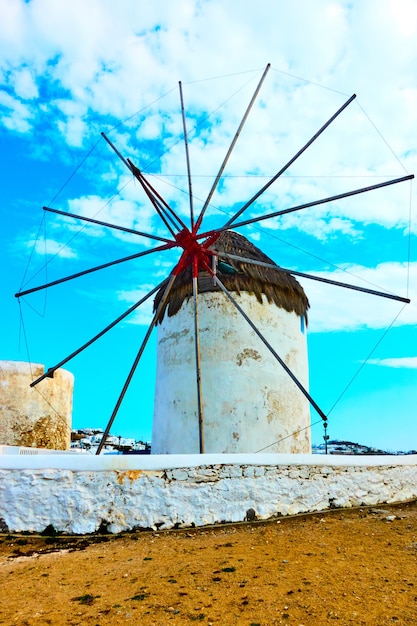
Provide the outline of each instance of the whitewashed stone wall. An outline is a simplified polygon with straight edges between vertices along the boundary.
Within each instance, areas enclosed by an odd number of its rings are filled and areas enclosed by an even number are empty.
[[[242,521],[254,514],[257,519],[268,519],[276,516],[315,511],[336,507],[369,506],[417,498],[417,456],[393,457],[324,457],[309,455],[179,455],[140,457],[107,456],[49,455],[32,456],[0,456],[0,529],[7,532],[41,532],[50,524],[58,531],[71,534],[93,533],[103,526],[113,533],[134,529],[183,527]]]

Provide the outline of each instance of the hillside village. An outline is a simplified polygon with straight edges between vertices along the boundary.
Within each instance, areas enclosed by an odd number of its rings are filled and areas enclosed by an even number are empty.
[[[327,444],[327,454],[334,455],[400,455],[417,454],[416,450],[403,451],[383,450],[353,442],[342,440],[330,440]],[[312,450],[313,454],[325,454],[325,443],[315,445],[313,443]]]
[[[401,451],[387,451],[353,442],[342,440],[329,440],[327,443],[327,454],[332,455],[398,455],[417,454],[417,450]],[[105,445],[103,449],[103,454],[151,454],[151,443],[124,437],[117,435],[109,434]],[[103,435],[103,430],[95,428],[81,428],[71,432],[71,450],[83,453],[95,454]],[[326,443],[313,444],[312,449],[312,454],[326,454]]]
[[[109,434],[106,439],[106,443],[103,449],[103,454],[150,454],[150,443],[135,439]],[[103,430],[94,428],[84,428],[71,431],[71,450],[86,453],[95,454],[98,447],[103,436]]]

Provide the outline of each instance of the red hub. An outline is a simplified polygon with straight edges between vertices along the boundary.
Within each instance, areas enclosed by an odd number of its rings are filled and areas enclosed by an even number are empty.
[[[196,233],[189,231],[186,227],[174,236],[177,244],[183,248],[183,252],[179,261],[173,271],[173,275],[177,275],[190,264],[193,268],[193,277],[197,277],[199,268],[200,268],[212,273],[211,264],[212,253],[208,251],[208,247],[213,244],[215,239],[211,237],[201,244],[198,242]]]

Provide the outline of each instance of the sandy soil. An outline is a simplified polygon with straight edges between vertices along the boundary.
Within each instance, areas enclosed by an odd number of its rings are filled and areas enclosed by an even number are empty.
[[[348,625],[417,625],[417,502],[371,509],[334,511],[267,522],[179,531],[131,533],[120,536],[44,537],[1,535],[0,540],[0,625],[86,624],[96,626],[127,624],[154,625],[199,623],[220,626],[238,625],[247,626],[282,624],[299,626]]]

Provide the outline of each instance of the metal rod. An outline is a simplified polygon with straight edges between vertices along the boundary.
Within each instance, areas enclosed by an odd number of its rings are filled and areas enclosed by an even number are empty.
[[[238,128],[217,175],[215,180],[197,220],[195,230],[199,228],[207,208],[217,187],[224,170],[236,143],[260,90],[270,68],[269,62],[266,67],[255,91]]]
[[[144,186],[141,180],[143,176],[138,168],[132,163],[130,159],[126,159],[120,152],[107,136],[102,132],[101,134],[106,141],[123,162],[126,166],[142,185],[143,188]],[[170,232],[174,235],[173,231],[169,228]],[[148,193],[148,197],[150,197]]]
[[[158,307],[140,347],[137,355],[117,401],[114,409],[104,432],[96,453],[98,456],[105,444],[106,440],[118,411],[126,393],[136,369],[148,341],[150,337],[151,333],[157,322],[161,311],[167,300],[175,280],[177,276],[171,276]]]
[[[263,187],[238,211],[237,211],[233,217],[229,219],[226,225],[229,226],[261,195],[292,165],[298,158],[324,131],[347,107],[356,97],[354,93],[338,110],[293,157],[286,163],[268,183]]]
[[[176,227],[180,229],[187,228],[184,222],[179,216],[170,206],[158,192],[151,184],[142,174],[142,177],[145,183],[150,189],[161,205],[162,204],[167,209],[168,215],[171,214],[171,219],[175,219],[177,222]]]
[[[186,158],[187,169],[188,179],[189,195],[190,209],[190,216],[191,228],[193,231],[194,225],[194,214],[193,199],[192,184],[190,163],[189,154],[189,149],[187,133],[185,114],[182,86],[182,82],[179,80],[179,87],[181,107],[182,118],[184,138]]]
[[[171,215],[162,204],[169,208],[165,202],[156,192],[145,178],[139,169],[130,161],[132,168],[132,172],[137,180],[139,181],[146,194],[160,217],[172,235],[175,236],[175,232],[172,227],[179,230],[180,228]]]
[[[64,365],[91,345],[114,327],[129,315],[155,293],[160,289],[163,283],[161,283],[153,289],[145,296],[110,324],[91,339],[67,357],[54,366],[50,368],[41,376],[30,384],[30,387],[33,387],[46,378],[53,378],[55,371]]]
[[[159,208],[159,212],[160,210],[170,222],[175,229],[180,230],[186,227],[184,223],[176,214],[160,195],[156,191],[145,177],[141,174],[142,181],[145,189],[147,193],[151,195],[155,203],[155,206]]]
[[[204,418],[202,400],[201,364],[200,340],[199,329],[198,300],[198,260],[195,255],[193,258],[193,292],[194,314],[194,329],[195,347],[196,369],[197,397],[198,420],[199,428],[199,448],[200,454],[204,454],[205,450],[204,431]]]
[[[169,249],[177,245],[176,241],[171,243],[159,246],[155,248],[138,253],[113,261],[88,269],[54,281],[26,290],[16,293],[14,296],[18,298],[44,289],[82,276],[108,267],[144,256],[156,252]]]
[[[212,276],[216,283],[223,292],[234,305],[251,327],[256,334],[283,368],[320,416],[323,420],[327,420],[326,416],[302,384],[284,362],[270,344],[233,297],[216,275]]]
[[[242,257],[224,252],[219,252],[216,253],[220,257],[228,258],[246,263],[269,268],[283,272],[292,275],[294,275],[328,284],[362,292],[381,297],[407,303],[411,302],[410,298],[406,298],[392,294],[350,284],[312,275],[272,264]]]
[[[121,159],[128,169],[132,171],[129,163],[116,147],[111,141],[105,134],[104,132],[100,132],[102,136],[114,151],[120,159]]]
[[[325,421],[323,425],[324,427],[324,434],[323,438],[325,443],[325,453],[327,456],[328,452],[328,445],[329,437],[327,434],[327,421]]]
[[[139,231],[116,225],[79,215],[59,210],[44,206],[42,210],[52,213],[65,216],[72,218],[99,225],[104,226],[122,231],[128,233],[130,233],[148,238],[154,240],[166,242],[170,242],[170,240],[165,238],[160,237]]]
[[[172,227],[169,223],[168,217],[165,213],[163,209],[158,205],[156,198],[152,194],[148,188],[146,187],[144,179],[141,174],[139,170],[136,171],[134,175],[140,183],[146,194],[153,205],[159,216],[173,237],[175,237],[175,232]]]
[[[411,174],[403,177],[380,183],[340,194],[300,205],[279,211],[256,217],[236,223],[231,226],[226,223],[223,227],[198,234],[195,238],[199,239],[213,235],[222,232],[231,228],[236,228],[257,222],[263,221],[269,219],[289,213],[326,203],[378,189],[413,179],[415,175]]]

